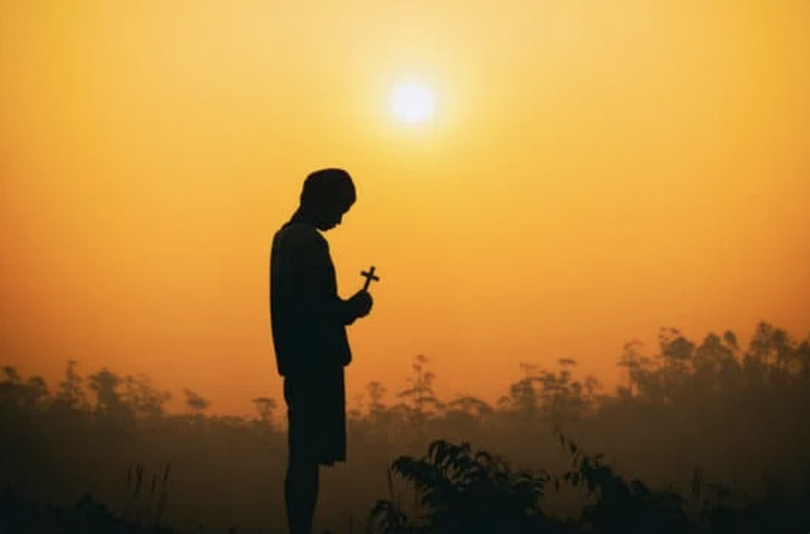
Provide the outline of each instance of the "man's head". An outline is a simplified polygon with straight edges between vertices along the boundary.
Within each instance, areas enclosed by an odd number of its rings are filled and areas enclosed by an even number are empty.
[[[301,210],[308,214],[312,219],[317,228],[323,231],[333,228],[341,222],[343,216],[351,207],[356,199],[355,188],[351,176],[345,170],[337,168],[327,168],[312,172],[306,178],[300,198]]]

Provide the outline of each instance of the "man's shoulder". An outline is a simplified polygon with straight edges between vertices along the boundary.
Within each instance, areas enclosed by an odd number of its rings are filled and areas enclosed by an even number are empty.
[[[315,227],[309,224],[297,222],[293,222],[285,225],[275,233],[274,243],[280,246],[291,247],[324,246],[327,243],[325,239]]]

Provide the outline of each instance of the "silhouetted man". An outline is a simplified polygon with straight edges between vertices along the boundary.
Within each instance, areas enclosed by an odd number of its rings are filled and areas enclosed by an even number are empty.
[[[348,300],[340,299],[337,290],[336,277],[327,242],[321,233],[336,227],[357,198],[351,176],[343,169],[324,169],[312,173],[305,179],[299,207],[290,220],[275,234],[272,245],[270,286],[272,331],[278,371],[284,379],[284,395],[288,410],[288,464],[285,482],[285,500],[288,526],[291,534],[310,534],[318,495],[319,465],[329,465],[346,460],[346,430],[344,368],[351,362],[352,356],[345,327],[370,313],[373,300],[367,291],[361,290]]]

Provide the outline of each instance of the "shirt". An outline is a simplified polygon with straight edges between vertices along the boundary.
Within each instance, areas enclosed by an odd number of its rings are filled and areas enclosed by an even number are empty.
[[[327,241],[313,225],[304,222],[290,221],[275,234],[272,245],[270,265],[270,290],[271,324],[278,373],[283,376],[319,374],[342,368],[350,363],[352,358],[346,330],[346,326],[355,320],[349,309],[348,303],[340,298],[337,291],[336,276]]]

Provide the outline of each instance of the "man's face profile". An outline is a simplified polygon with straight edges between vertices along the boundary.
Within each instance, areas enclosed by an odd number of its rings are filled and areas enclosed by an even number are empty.
[[[316,224],[317,228],[322,231],[326,231],[334,228],[342,222],[342,217],[349,211],[351,207],[341,203],[333,202],[325,204],[319,211],[318,218]]]

